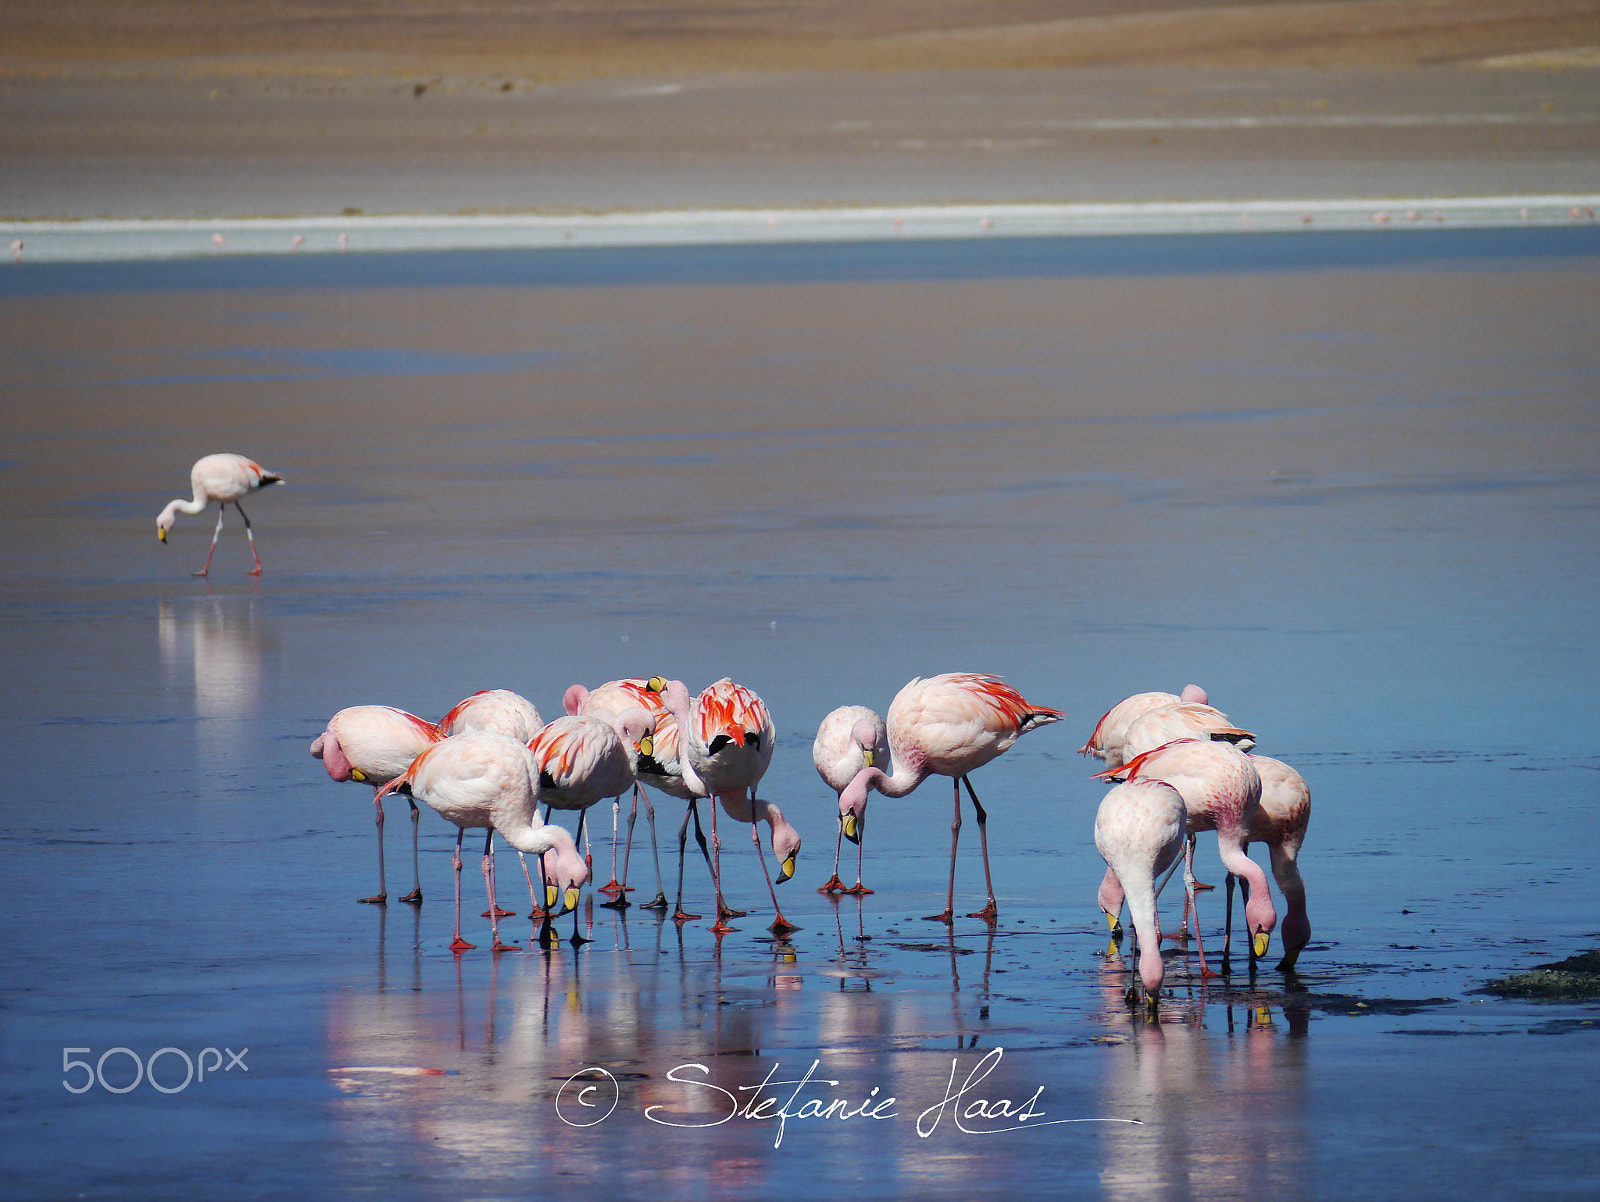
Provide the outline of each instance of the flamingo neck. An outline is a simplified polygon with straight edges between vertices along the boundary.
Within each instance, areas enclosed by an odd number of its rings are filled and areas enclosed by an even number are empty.
[[[1161,954],[1161,938],[1159,918],[1154,895],[1153,881],[1148,884],[1141,882],[1127,894],[1126,898],[1131,920],[1139,942],[1139,969],[1141,980],[1147,992],[1153,993],[1159,990],[1164,978],[1164,966]]]
[[[924,781],[928,774],[921,761],[897,753],[891,748],[891,772],[887,774],[876,768],[865,768],[862,773],[868,785],[886,796],[902,797],[908,794]]]
[[[198,515],[206,509],[207,503],[197,496],[190,500],[174,499],[166,505],[158,521],[170,523],[177,512],[182,512],[188,515]]]
[[[1219,830],[1219,853],[1224,866],[1232,873],[1248,883],[1250,890],[1250,899],[1246,907],[1246,918],[1249,930],[1252,934],[1259,930],[1272,931],[1278,919],[1271,899],[1265,872],[1246,854],[1244,840],[1225,838]]]

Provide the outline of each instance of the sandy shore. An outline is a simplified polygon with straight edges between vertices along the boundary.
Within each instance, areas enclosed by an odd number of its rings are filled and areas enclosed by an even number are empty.
[[[1246,4],[1183,8],[1146,2],[861,4],[547,5],[530,14],[493,1],[465,16],[349,3],[300,5],[289,16],[264,3],[208,6],[83,1],[21,13],[0,56],[0,220],[409,214],[571,214],[680,209],[996,203],[1045,204],[1489,196],[1600,191],[1600,7],[1570,1]]]

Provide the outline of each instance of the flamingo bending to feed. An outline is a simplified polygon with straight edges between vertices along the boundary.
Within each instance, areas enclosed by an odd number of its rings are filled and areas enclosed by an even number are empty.
[[[546,724],[532,702],[511,690],[494,689],[479,691],[461,701],[449,711],[439,723],[440,732],[446,737],[474,730],[492,730],[527,745]]]
[[[1185,919],[1190,909],[1196,913],[1196,939],[1201,961],[1202,977],[1217,976],[1206,965],[1195,900],[1193,861],[1196,831],[1216,830],[1219,854],[1225,868],[1252,886],[1246,908],[1246,921],[1250,931],[1252,964],[1266,953],[1277,916],[1266,886],[1265,874],[1246,854],[1249,828],[1260,806],[1261,778],[1250,757],[1225,741],[1178,740],[1140,755],[1122,767],[1096,774],[1098,779],[1122,781],[1153,779],[1169,782],[1182,796],[1186,807],[1188,835],[1184,860],[1186,895]]]
[[[862,769],[891,762],[884,718],[865,706],[842,706],[830,712],[821,722],[813,746],[813,764],[826,784],[839,796]],[[847,893],[860,895],[873,893],[861,881],[861,843],[857,840],[858,867],[856,884],[846,889],[837,872],[843,842],[844,820],[840,815],[833,874],[818,891],[825,893]]]
[[[869,786],[890,797],[906,796],[931,774],[952,777],[954,790],[950,873],[946,912],[928,918],[952,924],[956,854],[961,824],[960,790],[964,784],[977,815],[988,896],[985,908],[968,916],[994,921],[997,913],[987,852],[986,813],[970,783],[969,774],[1009,749],[1024,733],[1065,717],[1064,712],[1028,702],[1021,694],[991,674],[954,673],[912,680],[896,695],[886,716],[891,772],[873,766],[862,769],[839,796],[844,837],[860,843]]]
[[[631,752],[636,780],[688,803],[678,835],[679,857],[677,896],[674,920],[680,923],[697,919],[700,915],[687,913],[683,907],[684,866],[688,827],[692,816],[695,826],[695,836],[709,872],[712,866],[710,850],[699,819],[697,804],[706,794],[685,779],[681,757],[681,742],[676,719],[669,712],[635,707],[619,716],[618,732]]]
[[[387,899],[383,841],[384,812],[381,802],[385,784],[402,775],[420,753],[441,740],[440,730],[427,720],[397,708],[378,705],[360,705],[341,710],[330,719],[324,732],[311,744],[310,754],[321,761],[334,781],[353,781],[370,785],[374,788],[380,881],[377,895],[358,899],[364,903],[385,904]],[[410,803],[413,840],[414,890],[399,900],[419,906],[422,900],[417,857],[418,809],[414,801]]]
[[[574,684],[567,689],[563,698],[563,707],[566,714],[596,717],[608,722],[621,734],[620,719],[624,712],[636,707],[661,713],[660,695],[649,689],[647,679],[628,678],[607,682],[592,690],[581,684]],[[644,908],[665,909],[667,903],[660,874],[653,805],[635,779],[629,819],[622,878],[618,881],[616,869],[620,796],[613,799],[612,870],[610,880],[597,891],[616,894],[614,900],[602,904],[612,908],[626,908],[630,903],[626,900],[628,869],[631,858],[631,841],[642,797],[651,831],[652,851],[655,858],[659,892]]]
[[[1125,763],[1145,752],[1181,739],[1214,740],[1232,744],[1242,751],[1249,751],[1255,744],[1254,734],[1234,725],[1227,715],[1207,704],[1181,702],[1155,707],[1139,716],[1128,726],[1123,751]]]
[[[1159,919],[1156,902],[1156,880],[1176,862],[1185,847],[1186,810],[1183,798],[1174,787],[1163,781],[1143,779],[1117,785],[1103,797],[1093,828],[1096,847],[1109,866],[1099,892],[1099,903],[1114,931],[1124,898],[1127,902],[1138,943],[1138,979],[1143,983],[1148,1008],[1153,1016],[1164,977]],[[1128,996],[1131,1003],[1136,997],[1136,984],[1130,981]]]
[[[695,793],[715,797],[734,819],[748,822],[777,916],[769,929],[781,933],[798,929],[783,916],[759,840],[758,821],[765,812],[754,791],[770,763],[775,745],[775,728],[765,704],[755,692],[724,677],[691,699],[683,682],[653,676],[649,687],[661,693],[662,707],[676,719],[680,735],[680,762],[685,781]],[[712,930],[720,935],[730,930],[725,919],[736,916],[725,903],[720,884],[720,840],[717,829],[717,806],[712,807],[712,867],[718,919]],[[781,861],[779,884],[791,878],[799,845],[798,835],[780,847],[778,839],[781,817],[768,814],[773,826],[775,852]]]
[[[537,856],[545,892],[546,928],[559,896],[575,911],[581,885],[587,878],[587,868],[571,836],[562,828],[542,822],[538,815],[539,786],[537,766],[525,745],[503,734],[479,730],[452,736],[425,750],[386,790],[421,799],[459,829],[452,860],[455,878],[455,928],[450,950],[460,952],[473,948],[460,933],[461,844],[467,829],[487,829],[482,869],[488,898],[494,952],[514,949],[500,940],[492,844],[496,829],[517,851]]]
[[[205,563],[195,576],[206,576],[222,529],[226,505],[233,504],[243,520],[255,565],[249,574],[260,575],[262,568],[256,548],[250,521],[238,499],[262,488],[284,483],[282,476],[241,455],[221,453],[203,456],[191,468],[192,499],[187,501],[180,498],[170,501],[156,518],[159,540],[164,544],[178,512],[197,516],[213,503],[219,505],[219,516]]]
[[[1078,749],[1078,754],[1102,759],[1111,768],[1119,767],[1132,757],[1124,747],[1129,726],[1138,718],[1158,707],[1181,702],[1207,704],[1209,699],[1204,689],[1193,683],[1184,687],[1181,695],[1158,691],[1136,694],[1125,699],[1103,715],[1084,745]]]
[[[634,783],[631,760],[613,726],[599,718],[565,715],[552,721],[527,745],[536,763],[541,798],[548,808],[579,811],[578,838],[581,842],[587,809],[601,799],[623,793]],[[573,942],[585,942],[579,937],[575,915]]]
[[[1286,910],[1281,931],[1285,954],[1276,967],[1281,972],[1292,972],[1302,949],[1309,943],[1311,928],[1307,914],[1305,888],[1296,862],[1309,825],[1312,798],[1307,783],[1295,769],[1274,758],[1253,754],[1249,757],[1263,781],[1260,805],[1249,827],[1249,842],[1264,842],[1269,848],[1272,872],[1284,897]],[[1226,941],[1224,947],[1224,972],[1227,968],[1231,929],[1234,877],[1230,874],[1226,880]],[[1245,903],[1249,901],[1248,885],[1242,884]]]

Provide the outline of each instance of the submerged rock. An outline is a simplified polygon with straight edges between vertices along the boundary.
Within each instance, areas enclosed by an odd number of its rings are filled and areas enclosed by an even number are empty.
[[[1530,971],[1492,982],[1475,992],[1507,997],[1537,998],[1565,1000],[1600,1000],[1600,948],[1583,952],[1561,961],[1537,966]]]

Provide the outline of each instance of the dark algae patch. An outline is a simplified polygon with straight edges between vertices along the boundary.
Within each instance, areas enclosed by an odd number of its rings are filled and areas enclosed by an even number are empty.
[[[1560,1000],[1600,1000],[1600,949],[1591,949],[1561,961],[1537,966],[1528,972],[1515,975],[1492,982],[1475,992],[1511,997]]]

